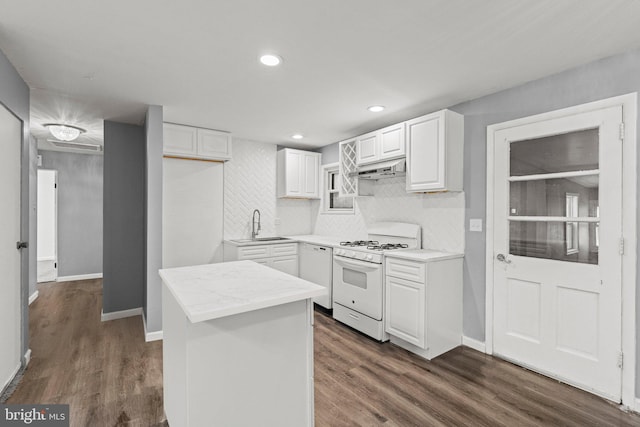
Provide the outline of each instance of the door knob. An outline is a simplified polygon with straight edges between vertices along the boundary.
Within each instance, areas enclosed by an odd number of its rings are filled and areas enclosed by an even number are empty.
[[[511,262],[511,260],[508,260],[505,256],[504,254],[498,254],[496,257],[497,260],[503,262],[507,264],[510,264]]]

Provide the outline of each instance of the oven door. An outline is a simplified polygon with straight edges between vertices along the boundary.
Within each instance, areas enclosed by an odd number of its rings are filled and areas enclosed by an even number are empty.
[[[383,288],[382,265],[363,261],[346,258],[339,256],[334,256],[333,275],[333,288],[334,302],[377,320],[382,320],[383,306]]]

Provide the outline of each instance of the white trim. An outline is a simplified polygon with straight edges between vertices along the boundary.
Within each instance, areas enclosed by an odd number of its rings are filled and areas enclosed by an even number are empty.
[[[23,364],[19,363],[18,364],[11,375],[10,375],[8,379],[5,383],[0,389],[0,394],[4,393],[7,388],[12,382],[14,380],[22,365]]]
[[[101,310],[101,321],[103,322],[108,321],[140,315],[142,315],[143,311],[142,307],[137,308],[119,311],[115,312],[105,313]]]
[[[29,298],[28,303],[30,305],[37,299],[39,295],[39,291],[37,290],[32,294],[31,294]]]
[[[462,336],[462,345],[473,349],[480,352],[485,353],[486,351],[486,347],[485,343],[475,339],[466,336]]]
[[[485,329],[486,354],[493,354],[493,263],[494,252],[493,241],[494,219],[493,210],[494,188],[494,134],[503,129],[529,124],[621,105],[623,109],[624,132],[623,153],[622,224],[625,243],[625,252],[622,258],[622,349],[625,361],[622,371],[622,405],[639,408],[635,395],[636,366],[636,286],[637,204],[637,146],[636,124],[637,118],[637,92],[615,97],[492,125],[487,127],[487,172],[486,255],[485,302],[486,306]]]
[[[82,280],[99,279],[103,278],[103,273],[93,273],[91,274],[78,275],[66,276],[59,276],[56,280],[57,282],[76,281]]]
[[[147,332],[146,316],[143,313],[142,315],[143,324],[145,337],[145,342],[157,341],[158,340],[163,340],[163,330],[151,332]]]
[[[635,398],[634,405],[632,406],[628,406],[628,409],[636,413],[640,413],[640,398]]]
[[[24,367],[26,368],[29,364],[31,359],[32,351],[30,348],[25,352],[24,359]]]
[[[599,168],[594,170],[590,170],[574,171],[566,172],[550,173],[529,175],[517,176],[512,176],[508,178],[508,182],[532,181],[539,180],[546,180],[562,178],[578,177],[587,176],[592,176],[599,175]]]
[[[320,214],[325,215],[355,215],[355,197],[351,196],[343,196],[346,197],[351,197],[353,204],[351,208],[341,208],[331,209],[328,207],[329,201],[327,197],[328,195],[328,183],[327,176],[330,171],[338,171],[338,178],[340,181],[343,177],[340,174],[339,162],[321,165],[321,181],[322,189]],[[338,184],[339,188],[342,184]]]

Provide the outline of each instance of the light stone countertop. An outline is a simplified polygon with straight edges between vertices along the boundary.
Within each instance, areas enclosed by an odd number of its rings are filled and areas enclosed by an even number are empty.
[[[296,235],[292,236],[286,236],[295,241],[319,245],[324,246],[336,247],[340,246],[340,242],[345,240],[340,238],[331,236],[315,235]]]
[[[337,237],[318,235],[294,235],[292,236],[282,236],[286,238],[285,240],[257,241],[246,239],[224,240],[225,245],[226,244],[240,247],[245,246],[268,245],[276,244],[293,243],[301,242],[325,246],[335,247],[340,246],[339,243],[344,240]]]
[[[267,245],[279,244],[292,243],[297,243],[297,240],[289,238],[278,240],[258,240],[244,239],[224,240],[224,244],[240,247],[248,246]]]
[[[193,323],[224,317],[320,296],[328,293],[326,288],[251,261],[230,262],[159,270],[160,276],[189,319]]]
[[[451,253],[428,249],[404,249],[402,250],[389,251],[385,252],[385,257],[392,258],[397,258],[421,262],[427,262],[459,258],[463,258],[465,254],[459,253]]]

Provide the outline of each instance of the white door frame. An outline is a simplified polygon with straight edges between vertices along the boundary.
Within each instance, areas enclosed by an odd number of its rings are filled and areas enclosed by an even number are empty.
[[[486,228],[486,297],[485,342],[487,354],[493,354],[494,276],[494,247],[493,243],[494,223],[493,207],[494,197],[494,136],[499,130],[568,116],[615,106],[623,106],[624,133],[623,152],[622,225],[624,242],[624,254],[622,258],[622,351],[624,355],[621,396],[623,405],[636,410],[640,410],[640,401],[636,403],[635,391],[636,365],[636,253],[637,239],[636,235],[637,205],[637,150],[636,146],[637,92],[624,95],[492,125],[487,127],[487,205]]]

